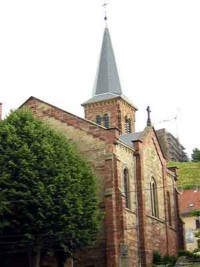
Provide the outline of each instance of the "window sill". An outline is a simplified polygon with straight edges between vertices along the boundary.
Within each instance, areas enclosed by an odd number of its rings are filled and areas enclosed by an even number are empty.
[[[136,215],[136,212],[128,208],[125,208],[126,211]]]
[[[169,224],[169,228],[174,231],[176,231],[176,228],[170,225]]]
[[[145,215],[148,217],[157,221],[158,221],[162,223],[166,223],[164,220],[154,216],[150,215]]]

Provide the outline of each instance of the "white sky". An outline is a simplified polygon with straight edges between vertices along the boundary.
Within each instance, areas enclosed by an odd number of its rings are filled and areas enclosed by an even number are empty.
[[[152,111],[151,115],[156,129],[164,127],[180,140],[189,155],[195,147],[200,148],[199,104],[200,72],[200,0],[115,0],[110,0],[107,10],[109,28],[119,72],[123,93],[138,107],[136,128],[138,132],[146,126],[146,108],[149,104]],[[102,0],[11,0],[0,0],[0,100],[3,104],[3,112],[4,116],[12,109],[16,109],[31,96],[34,96],[82,117],[83,113],[82,103],[91,97],[101,45],[104,27]],[[162,124],[157,122],[169,120],[171,120]],[[177,120],[173,119],[178,113]]]

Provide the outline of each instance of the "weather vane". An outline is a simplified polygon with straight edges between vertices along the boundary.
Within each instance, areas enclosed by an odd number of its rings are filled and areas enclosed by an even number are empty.
[[[104,5],[103,3],[104,11],[104,19],[107,26],[107,19],[108,21],[107,12],[107,7],[108,3],[107,0],[104,0]]]

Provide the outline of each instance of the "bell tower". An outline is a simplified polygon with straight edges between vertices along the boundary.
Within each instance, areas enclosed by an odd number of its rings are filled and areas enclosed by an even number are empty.
[[[122,93],[118,72],[108,27],[106,25],[104,32],[99,63],[97,70],[96,79],[92,96],[92,98],[82,104],[84,108],[85,114],[85,118],[94,122],[106,128],[118,128],[121,134],[135,132],[135,113],[137,109]]]

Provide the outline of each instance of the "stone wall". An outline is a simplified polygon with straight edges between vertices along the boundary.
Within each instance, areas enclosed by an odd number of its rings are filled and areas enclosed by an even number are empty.
[[[143,167],[144,171],[143,192],[143,196],[145,204],[145,207],[143,211],[145,220],[144,224],[145,238],[146,238],[145,243],[145,251],[147,262],[147,266],[151,263],[152,259],[153,251],[158,250],[163,255],[167,254],[174,255],[176,254],[178,249],[177,246],[177,213],[174,195],[175,185],[174,177],[172,172],[168,173],[166,166],[166,161],[163,155],[158,142],[154,131],[149,128],[146,133],[143,143]],[[157,187],[157,194],[158,214],[156,217],[152,215],[152,202],[150,192],[150,182],[152,177],[155,179]],[[171,219],[170,221],[169,212],[168,200],[167,191],[170,197],[170,211]]]
[[[122,263],[125,262],[123,266],[138,266],[138,241],[137,222],[136,189],[135,182],[136,184],[135,170],[134,153],[133,149],[131,149],[122,144],[118,143],[117,147],[115,152],[118,160],[118,185],[119,193],[118,197],[122,199],[122,208],[117,211],[117,221],[122,221],[123,219],[123,224],[118,224],[119,238],[119,245],[123,246],[127,246],[128,253],[124,257],[121,253],[119,256]],[[124,191],[123,176],[124,169],[128,169],[129,183],[130,205],[130,209],[126,208]],[[125,264],[130,264],[126,265]]]
[[[101,267],[105,266],[109,267],[118,266],[122,267],[139,266],[140,261],[144,266],[149,266],[152,261],[153,250],[158,250],[163,254],[175,254],[177,251],[177,218],[178,214],[174,196],[174,178],[172,172],[167,172],[166,163],[161,150],[154,131],[152,127],[147,127],[141,140],[135,142],[132,149],[119,141],[119,131],[116,129],[107,129],[89,121],[78,117],[34,98],[31,98],[24,104],[31,109],[37,117],[49,123],[52,127],[61,131],[65,134],[70,141],[74,143],[81,155],[91,164],[97,179],[99,202],[104,215],[101,231],[97,239],[96,247],[79,252],[74,259],[74,263],[76,267],[90,266]],[[114,100],[106,101],[105,104],[98,103],[85,105],[86,119],[95,120],[96,114],[100,112],[105,113],[111,112],[114,119],[110,125],[116,128],[116,124],[121,125],[121,131],[125,130],[123,121],[124,117],[128,113],[132,114],[132,120],[134,120],[134,112],[133,108],[119,98]],[[157,186],[159,216],[156,217],[152,216],[152,212],[150,192],[150,180],[152,176],[156,180]],[[127,168],[129,179],[130,209],[126,209],[126,200],[124,192],[123,175],[123,170]],[[169,226],[169,216],[167,206],[167,191],[170,195],[170,205],[172,222]]]
[[[88,104],[84,105],[85,113],[85,117],[86,119],[91,121],[96,122],[96,116],[99,115],[102,117],[106,114],[108,114],[110,119],[110,128],[118,128],[122,134],[126,133],[125,128],[125,118],[126,116],[130,119],[131,123],[131,132],[135,132],[135,113],[136,109],[132,106],[120,98],[109,100],[106,101]]]
[[[106,130],[78,117],[49,105],[36,99],[30,99],[25,105],[30,108],[31,108],[35,115],[36,116],[45,121],[54,128],[64,133],[69,140],[74,143],[80,153],[91,165],[97,179],[98,191],[97,193],[99,197],[101,210],[102,209],[103,214],[106,208],[105,197],[105,192],[108,187],[107,180],[111,174],[112,168],[108,168],[107,164],[112,154],[112,146],[109,145],[110,141],[114,141],[116,132],[113,130]],[[105,266],[106,256],[107,251],[106,248],[106,240],[107,238],[104,224],[108,222],[106,216],[103,220],[102,228],[99,239],[98,237],[96,248],[84,251],[79,253],[74,261],[77,267],[92,265],[94,261],[96,266]]]

